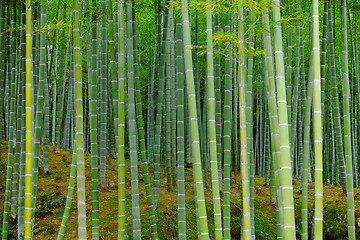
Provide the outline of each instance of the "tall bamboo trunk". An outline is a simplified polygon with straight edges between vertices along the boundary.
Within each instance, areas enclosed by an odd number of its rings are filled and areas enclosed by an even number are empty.
[[[346,172],[346,180],[347,202],[347,208],[348,230],[348,238],[352,240],[356,239],[355,230],[354,200],[353,179],[352,153],[351,142],[351,129],[350,106],[350,92],[348,72],[348,60],[347,37],[347,25],[346,10],[347,12],[346,0],[343,0],[341,7],[342,44],[342,65],[343,97],[343,103],[344,125],[344,136],[345,150]]]
[[[87,240],[86,221],[86,206],[85,183],[85,172],[84,151],[84,147],[83,110],[82,81],[81,56],[81,52],[80,48],[81,44],[80,33],[80,23],[79,4],[78,0],[73,0],[73,13],[74,21],[73,30],[74,52],[75,94],[75,119],[76,123],[75,128],[76,133],[75,135],[77,146],[76,145],[77,157],[77,188],[78,210],[78,233],[79,239]]]
[[[242,5],[244,1],[240,0],[238,12],[239,16],[239,37],[239,50],[238,54],[239,66],[239,111],[240,125],[241,147],[241,168],[242,190],[243,212],[243,224],[242,233],[243,239],[247,240],[251,240],[251,227],[250,204],[250,197],[249,168],[248,170],[249,158],[247,153],[246,120],[246,112],[245,91],[246,73],[245,62],[244,29],[244,10]]]
[[[196,99],[193,68],[192,54],[191,47],[192,47],[191,40],[191,33],[189,21],[188,4],[186,0],[182,0],[182,15],[184,34],[185,63],[186,77],[186,83],[188,90],[187,94],[189,106],[189,115],[191,127],[191,139],[192,147],[193,165],[194,179],[195,189],[196,195],[195,200],[198,207],[198,218],[200,227],[199,230],[200,236],[202,240],[206,240],[209,239],[209,235],[205,202],[204,188],[201,163],[200,141],[199,137],[198,118],[197,110],[196,105]]]
[[[32,137],[33,133],[32,128],[32,105],[33,101],[32,96],[32,64],[31,47],[32,27],[31,4],[31,0],[27,0],[26,3],[26,152],[25,175],[25,210],[24,233],[24,239],[32,239],[32,227],[31,223],[32,209],[32,195],[31,191],[32,181],[32,167],[33,162],[32,155]]]

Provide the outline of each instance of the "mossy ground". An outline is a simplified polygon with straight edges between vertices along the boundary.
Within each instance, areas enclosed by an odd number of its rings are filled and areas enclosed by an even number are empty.
[[[38,189],[37,211],[34,232],[34,239],[56,239],[60,227],[68,185],[72,154],[72,150],[62,149],[57,154],[54,147],[50,146],[49,172],[40,171]],[[347,239],[347,225],[346,198],[340,186],[324,185],[324,239]],[[256,177],[255,182],[256,187],[255,204],[255,225],[257,239],[276,239],[276,208],[269,203],[270,189],[264,178]],[[177,239],[177,189],[171,192],[167,191],[167,185],[164,181],[164,172],[161,168],[160,193],[157,212],[159,239]],[[117,186],[109,184],[100,191],[100,239],[117,239]],[[232,176],[231,199],[231,231],[233,239],[240,239],[241,225],[241,176]],[[187,235],[187,239],[197,239],[194,200],[194,194],[192,168],[185,168],[186,179]],[[145,193],[141,164],[139,162],[139,185],[143,239],[151,239],[150,225]],[[91,179],[90,154],[85,154],[86,164],[86,182],[88,239],[91,235]],[[7,158],[7,143],[3,142],[1,151],[0,200],[0,217],[2,220],[5,186],[5,173]],[[75,191],[68,224],[66,232],[65,239],[77,239],[77,216],[76,191]],[[297,230],[297,237],[300,238],[301,188],[301,180],[293,180]],[[106,183],[117,182],[116,158],[107,157]],[[213,227],[212,202],[211,185],[205,190],[210,233],[213,239],[214,234]],[[130,174],[126,174],[126,181],[127,201],[129,218],[129,233],[131,236],[131,197]],[[309,225],[311,229],[312,222],[314,191],[314,184],[309,182]],[[360,188],[355,189],[356,219],[360,218]],[[9,239],[16,239],[16,219],[10,219],[10,232]],[[360,237],[360,226],[356,225],[357,236]],[[130,173],[129,163],[128,161],[126,173]]]

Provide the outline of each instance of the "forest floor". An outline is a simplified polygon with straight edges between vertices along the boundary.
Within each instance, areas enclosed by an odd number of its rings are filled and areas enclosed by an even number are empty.
[[[50,146],[49,172],[40,171],[39,176],[36,215],[34,230],[34,240],[43,239],[56,239],[62,219],[68,187],[70,170],[72,158],[72,150],[62,149],[56,154],[54,146]],[[116,159],[108,157],[106,165],[106,187],[100,190],[99,196],[100,200],[100,239],[117,239],[117,199],[118,193]],[[346,196],[339,185],[324,185],[324,239],[347,239],[347,203]],[[270,202],[270,189],[263,177],[255,177],[255,226],[257,239],[276,239],[276,209]],[[167,185],[164,179],[164,172],[162,167],[159,200],[157,210],[157,218],[159,239],[177,239],[177,189],[171,192],[167,191]],[[231,233],[233,239],[240,239],[241,213],[241,176],[232,176],[231,197]],[[185,169],[186,176],[187,239],[197,239],[195,213],[193,180],[191,166]],[[139,162],[139,183],[142,235],[144,239],[150,239],[151,232],[144,185],[141,166]],[[85,153],[87,215],[88,239],[91,238],[91,178],[90,154]],[[2,219],[4,200],[7,153],[7,142],[3,142],[1,153],[0,200],[0,219]],[[64,239],[77,239],[77,202],[75,189],[69,220]],[[294,196],[297,231],[297,237],[300,238],[301,222],[301,180],[293,180]],[[209,222],[210,236],[214,236],[211,185],[205,191],[206,195],[207,209]],[[309,183],[309,232],[311,232],[314,196],[314,183]],[[127,205],[131,206],[130,168],[127,160],[126,171],[126,197],[128,201]],[[16,219],[9,219],[9,239],[16,239],[17,234]],[[360,188],[356,188],[355,193],[356,219],[360,218]],[[128,207],[129,234],[131,235],[131,207]],[[357,222],[356,227],[357,236],[360,237],[360,227]]]

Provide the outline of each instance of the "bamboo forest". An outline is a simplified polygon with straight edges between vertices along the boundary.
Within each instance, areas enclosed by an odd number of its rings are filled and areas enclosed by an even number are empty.
[[[360,74],[360,23],[360,3],[354,0],[149,0],[0,0],[0,222],[1,239],[80,239],[136,239],[217,239],[264,239],[305,240],[360,239]]]

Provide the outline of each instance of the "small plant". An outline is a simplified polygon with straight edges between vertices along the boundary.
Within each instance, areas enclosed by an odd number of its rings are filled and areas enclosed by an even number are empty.
[[[17,218],[11,218],[10,216],[8,224],[8,239],[17,239]],[[1,208],[0,215],[0,219],[3,219],[3,211]],[[0,224],[0,233],[2,230],[2,224]]]
[[[35,216],[38,217],[42,217],[46,215],[51,214],[54,209],[64,206],[66,201],[66,197],[62,195],[61,195],[57,192],[50,193],[49,191],[44,191],[39,197],[37,205],[35,212]]]

